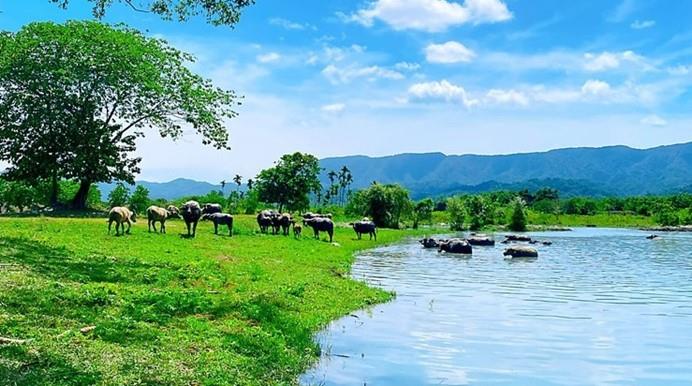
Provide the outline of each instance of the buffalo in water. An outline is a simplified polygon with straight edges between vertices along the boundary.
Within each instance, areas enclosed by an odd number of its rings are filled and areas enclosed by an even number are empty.
[[[429,249],[434,248],[438,248],[439,246],[439,242],[433,238],[424,238],[418,241],[423,246],[423,248]]]
[[[483,235],[474,235],[470,237],[467,240],[470,245],[485,246],[491,246],[495,245],[495,241],[491,238],[487,236]]]
[[[534,258],[538,257],[538,253],[536,249],[526,246],[514,246],[512,247],[506,248],[503,254],[505,256],[510,256],[510,258]]]
[[[187,228],[187,236],[195,237],[196,233],[196,228],[202,214],[201,208],[198,202],[194,201],[189,201],[184,203],[180,209],[180,213],[184,220]]]
[[[369,234],[371,240],[373,239],[377,240],[376,226],[374,222],[369,220],[368,218],[364,218],[359,221],[352,224],[352,226],[357,235],[357,237],[360,241],[362,234]]]
[[[309,226],[313,229],[315,238],[319,238],[319,231],[326,231],[329,235],[329,241],[332,242],[333,240],[334,228],[334,224],[332,220],[328,218],[320,217],[314,217],[312,218],[303,220],[303,224],[306,226]]]
[[[462,239],[452,239],[439,243],[438,252],[442,252],[460,254],[472,254],[472,248],[470,244],[466,240]]]

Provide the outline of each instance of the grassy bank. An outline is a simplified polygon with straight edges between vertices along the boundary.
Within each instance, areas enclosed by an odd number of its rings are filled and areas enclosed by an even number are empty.
[[[300,241],[289,237],[255,234],[254,217],[247,216],[236,219],[238,234],[233,237],[213,235],[210,224],[200,223],[197,239],[182,239],[183,224],[179,221],[169,222],[167,235],[148,233],[142,220],[133,228],[132,235],[121,237],[106,234],[106,222],[102,219],[0,218],[0,337],[28,340],[18,344],[0,344],[0,385],[156,384],[161,385],[222,384],[246,385],[294,383],[298,375],[317,358],[318,349],[312,340],[313,333],[330,321],[350,311],[389,299],[392,295],[346,278],[356,251],[399,240],[412,232],[380,230],[379,241],[356,241],[352,229],[338,228],[334,239],[340,246],[312,239],[308,233]],[[96,326],[92,331],[79,332],[87,326]]]
[[[650,216],[644,216],[629,214],[610,214],[606,213],[590,215],[577,215],[565,214],[555,215],[529,211],[528,216],[528,223],[534,225],[556,226],[575,227],[594,226],[599,227],[632,228],[655,226],[656,224],[655,219]]]

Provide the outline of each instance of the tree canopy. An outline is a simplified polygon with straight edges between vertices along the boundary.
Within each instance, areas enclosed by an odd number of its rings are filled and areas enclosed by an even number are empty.
[[[229,148],[225,119],[237,116],[233,108],[239,103],[235,93],[215,87],[210,82],[191,72],[184,63],[195,61],[193,57],[170,46],[164,40],[147,37],[135,30],[122,26],[115,27],[91,21],[69,21],[64,24],[45,22],[28,24],[15,33],[3,32],[0,36],[0,158],[11,164],[7,174],[10,178],[27,181],[70,179],[79,181],[81,185],[73,200],[73,207],[84,208],[91,183],[118,180],[133,183],[140,159],[130,155],[136,148],[136,139],[144,135],[145,130],[154,129],[163,137],[180,138],[185,128],[191,128],[202,137],[202,142],[220,149]]]
[[[313,155],[296,152],[296,153],[283,155],[274,167],[263,170],[257,175],[254,184],[254,188],[258,193],[259,199],[264,202],[278,204],[280,212],[285,207],[290,210],[301,210],[309,207],[309,195],[321,191],[321,184],[319,180],[320,165],[318,159]]]
[[[224,25],[233,26],[239,22],[241,11],[246,7],[254,4],[255,0],[137,0],[87,0],[93,4],[92,12],[95,17],[100,19],[104,17],[108,8],[114,3],[118,3],[126,5],[134,11],[140,12],[157,14],[166,20],[178,19],[180,21],[185,21],[192,17],[200,15],[205,16],[208,22],[214,25]],[[58,4],[61,8],[67,8],[71,0],[49,0],[50,2]]]
[[[369,188],[358,191],[352,196],[347,209],[351,214],[371,217],[378,227],[394,228],[398,228],[402,218],[410,214],[413,208],[410,200],[408,191],[400,185],[394,184],[383,184],[373,183]]]

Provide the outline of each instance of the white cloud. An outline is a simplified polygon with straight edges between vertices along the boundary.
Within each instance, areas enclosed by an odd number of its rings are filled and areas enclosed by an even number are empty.
[[[455,102],[457,101],[468,107],[478,104],[477,100],[471,98],[463,87],[451,83],[446,80],[436,81],[413,84],[408,90],[408,94],[415,99],[420,100],[442,100],[448,102]]]
[[[610,93],[611,90],[610,85],[606,82],[598,80],[587,80],[581,88],[581,92],[586,95],[604,95]]]
[[[275,52],[269,52],[271,53],[262,54],[257,56],[257,61],[261,63],[267,63],[274,62],[280,59],[281,57],[282,56]]]
[[[511,89],[507,90],[497,89],[490,89],[486,94],[486,101],[490,103],[509,104],[517,104],[523,106],[529,105],[529,100],[527,96],[522,92]]]
[[[269,21],[270,24],[289,30],[304,30],[309,29],[316,30],[317,28],[311,24],[305,23],[306,24],[291,21],[283,18],[271,18]]]
[[[686,75],[692,72],[692,65],[678,65],[676,66],[670,67],[665,70],[671,75],[681,76],[682,75]]]
[[[630,27],[634,29],[644,29],[649,28],[655,26],[656,22],[653,20],[647,20],[639,21],[641,20],[636,20],[630,24]]]
[[[661,127],[667,125],[668,123],[666,120],[659,116],[654,114],[642,118],[640,122],[645,125]]]
[[[352,65],[344,67],[338,67],[333,64],[329,64],[321,72],[332,84],[343,84],[348,83],[357,78],[364,78],[370,81],[372,81],[383,78],[383,79],[398,80],[405,77],[399,72],[378,66],[375,65],[366,67],[361,67],[356,65]]]
[[[626,62],[644,65],[644,58],[631,51],[624,51],[622,52],[603,52],[599,54],[588,53],[584,54],[584,69],[592,72],[603,71],[617,68]]]
[[[333,103],[335,104],[331,104],[323,105],[321,108],[322,111],[332,113],[336,113],[340,112],[344,110],[346,106],[342,103]]]
[[[397,62],[394,67],[398,70],[409,71],[415,71],[419,69],[420,69],[420,64],[416,63],[404,62]]]
[[[426,47],[425,52],[427,61],[433,63],[442,63],[447,64],[463,62],[470,62],[476,55],[473,51],[469,49],[461,43],[454,41],[449,41],[442,44],[431,44]]]
[[[624,21],[629,16],[636,10],[638,6],[634,0],[622,0],[618,5],[607,18],[607,21],[617,23]]]
[[[374,19],[378,19],[389,25],[396,30],[410,29],[431,32],[437,32],[444,31],[449,27],[469,23],[474,24],[499,22],[508,20],[512,18],[512,14],[508,9],[505,3],[500,0],[467,0],[462,4],[446,0],[375,0],[366,7],[351,15],[338,14],[344,21],[356,22],[368,27],[374,25]]]

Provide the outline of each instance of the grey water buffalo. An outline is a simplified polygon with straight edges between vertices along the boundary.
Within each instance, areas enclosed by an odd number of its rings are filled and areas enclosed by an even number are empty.
[[[280,229],[285,237],[289,234],[290,227],[293,221],[292,216],[288,213],[279,214],[277,213],[272,216],[272,222],[273,234],[278,234]]]
[[[206,214],[221,213],[222,211],[222,207],[220,204],[212,203],[207,203],[202,206],[202,214]]]
[[[257,214],[257,222],[260,228],[261,233],[267,233],[269,228],[274,225],[273,224],[274,213],[268,210],[264,210]]]
[[[166,228],[165,224],[167,219],[172,217],[177,216],[177,208],[170,206],[168,207],[176,209],[173,213],[170,209],[166,209],[156,206],[152,205],[146,209],[148,224],[148,231],[151,232],[152,226],[155,233],[157,232],[156,225],[156,221],[160,223],[160,233],[166,233]]]
[[[514,242],[531,242],[532,238],[528,236],[522,235],[506,235],[504,240],[503,243]]]
[[[440,243],[436,240],[432,238],[424,238],[418,241],[423,246],[423,248],[429,249],[434,248],[438,248]]]
[[[377,236],[376,227],[375,223],[366,218],[363,219],[352,224],[353,229],[356,233],[358,239],[360,240],[363,234],[369,234],[370,240],[374,239],[377,240]]]
[[[201,208],[198,202],[194,201],[188,201],[181,206],[180,211],[187,228],[187,233],[188,237],[195,237],[196,233],[196,228],[202,214]]]
[[[458,254],[472,254],[472,247],[466,240],[462,239],[451,239],[446,241],[439,243],[438,252],[442,252]]]
[[[204,214],[201,219],[204,221],[208,220],[213,222],[214,228],[214,234],[218,234],[218,229],[219,225],[226,225],[229,232],[229,236],[233,237],[232,236],[233,228],[233,216],[229,214],[223,213],[214,213],[210,214]]]
[[[302,233],[302,225],[293,221],[292,222],[294,237],[296,238],[300,238]]]
[[[166,208],[169,214],[169,218],[180,218],[180,215],[179,210],[176,206],[172,205],[168,205]]]
[[[319,238],[319,231],[326,231],[329,235],[329,241],[332,242],[333,240],[334,228],[334,224],[332,220],[328,218],[316,217],[317,218],[306,219],[302,220],[304,225],[309,226],[313,229],[315,238]]]
[[[491,238],[487,236],[483,235],[475,235],[468,238],[467,239],[468,243],[473,246],[473,245],[480,246],[491,246],[495,245],[495,241]]]
[[[136,214],[128,208],[124,207],[114,207],[109,211],[108,220],[108,233],[110,234],[112,223],[115,222],[116,224],[116,235],[120,235],[119,226],[123,234],[130,233],[131,225],[132,223],[136,223]],[[125,230],[125,223],[128,225],[127,230]]]
[[[510,256],[510,258],[533,258],[538,257],[538,253],[536,249],[526,246],[511,246],[513,247],[506,248],[503,254],[505,256]]]

